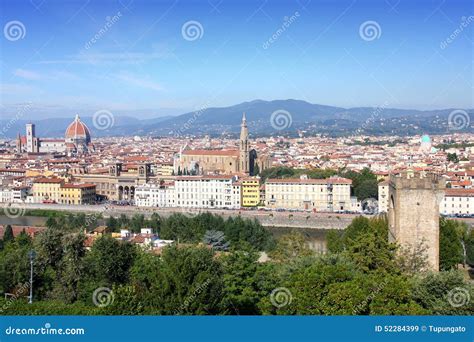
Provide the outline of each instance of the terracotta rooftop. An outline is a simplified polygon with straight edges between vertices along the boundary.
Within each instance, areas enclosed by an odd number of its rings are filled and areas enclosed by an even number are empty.
[[[63,183],[63,180],[58,178],[46,178],[42,177],[44,178],[39,178],[34,181],[34,183]]]
[[[24,226],[12,225],[12,229],[14,237],[16,237],[24,230],[26,234],[27,234],[31,237],[33,237],[47,228],[43,227]],[[0,225],[0,238],[3,239],[5,229],[7,225]]]
[[[85,188],[96,187],[96,185],[91,183],[80,183],[78,184],[68,183],[63,185],[63,188],[78,188],[76,189]]]
[[[445,196],[454,197],[474,197],[474,189],[446,189],[445,192]]]
[[[224,156],[239,156],[240,153],[239,150],[186,150],[181,153],[184,155],[195,155]]]

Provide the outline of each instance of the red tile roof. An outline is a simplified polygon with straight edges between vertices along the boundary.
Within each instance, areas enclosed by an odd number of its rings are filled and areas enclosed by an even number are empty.
[[[184,155],[196,155],[215,156],[235,156],[233,157],[239,156],[240,153],[239,150],[186,150],[181,153]]]
[[[63,185],[63,188],[85,188],[96,187],[96,185],[91,183],[87,183],[77,184],[68,183]]]
[[[63,180],[58,178],[39,178],[35,180],[34,183],[63,183]]]
[[[474,189],[446,189],[445,192],[445,196],[454,197],[474,197]]]
[[[14,237],[16,237],[24,230],[26,234],[27,234],[31,237],[35,236],[46,229],[45,227],[40,227],[24,226],[12,225],[12,228]],[[7,225],[0,225],[0,237],[2,240],[5,232],[5,229]]]
[[[80,138],[86,139],[88,137],[90,137],[90,133],[88,127],[82,122],[78,116],[76,116],[75,120],[70,124],[66,130],[65,136],[67,140],[69,138],[75,139]]]

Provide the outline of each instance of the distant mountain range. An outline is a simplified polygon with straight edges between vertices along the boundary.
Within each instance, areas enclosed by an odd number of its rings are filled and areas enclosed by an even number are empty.
[[[474,132],[474,109],[463,109],[462,111],[457,108],[422,111],[380,107],[376,108],[369,107],[345,108],[314,104],[299,100],[290,99],[269,101],[256,100],[222,108],[205,108],[175,116],[165,116],[149,119],[121,115],[114,117],[114,125],[106,130],[96,130],[92,122],[92,117],[81,117],[91,130],[93,136],[119,136],[142,135],[159,136],[182,135],[234,135],[239,132],[243,112],[245,112],[251,135],[297,135],[299,131],[304,131],[306,135],[321,133],[336,136],[348,135],[353,133],[410,135],[417,134],[436,134],[454,132],[448,128],[448,119],[450,115],[456,130]],[[35,121],[38,136],[58,137],[63,135],[66,127],[74,119],[70,117],[39,120]],[[14,120],[0,120],[0,134],[12,139],[19,132],[24,133],[25,120]]]

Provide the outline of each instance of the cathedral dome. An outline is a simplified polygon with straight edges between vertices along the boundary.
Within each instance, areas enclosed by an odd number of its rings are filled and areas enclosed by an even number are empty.
[[[421,138],[421,143],[431,143],[431,138],[427,135],[423,135]]]
[[[84,141],[87,143],[91,142],[90,132],[88,128],[80,119],[78,115],[76,115],[75,120],[68,126],[66,130],[65,135],[66,142],[71,142],[80,140]]]

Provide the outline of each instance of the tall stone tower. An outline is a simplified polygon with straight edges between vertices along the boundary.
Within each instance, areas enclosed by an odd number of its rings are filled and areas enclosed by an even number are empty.
[[[26,124],[26,148],[27,152],[32,153],[37,153],[39,148],[38,147],[38,141],[35,134],[35,125],[31,123],[27,123],[29,124]]]
[[[239,157],[240,165],[240,172],[248,174],[250,169],[250,163],[249,161],[250,157],[249,153],[248,128],[247,126],[245,113],[243,113],[242,121],[241,126],[240,141],[240,145],[239,149],[240,153]]]
[[[23,152],[23,148],[21,138],[21,136],[19,132],[16,139],[16,149],[17,153],[21,153]]]
[[[389,231],[389,241],[396,242],[405,248],[413,249],[423,244],[427,251],[427,261],[431,270],[439,271],[439,206],[443,198],[446,185],[446,181],[435,174],[429,173],[403,173],[399,175],[390,177],[389,188],[389,207],[388,211]]]

